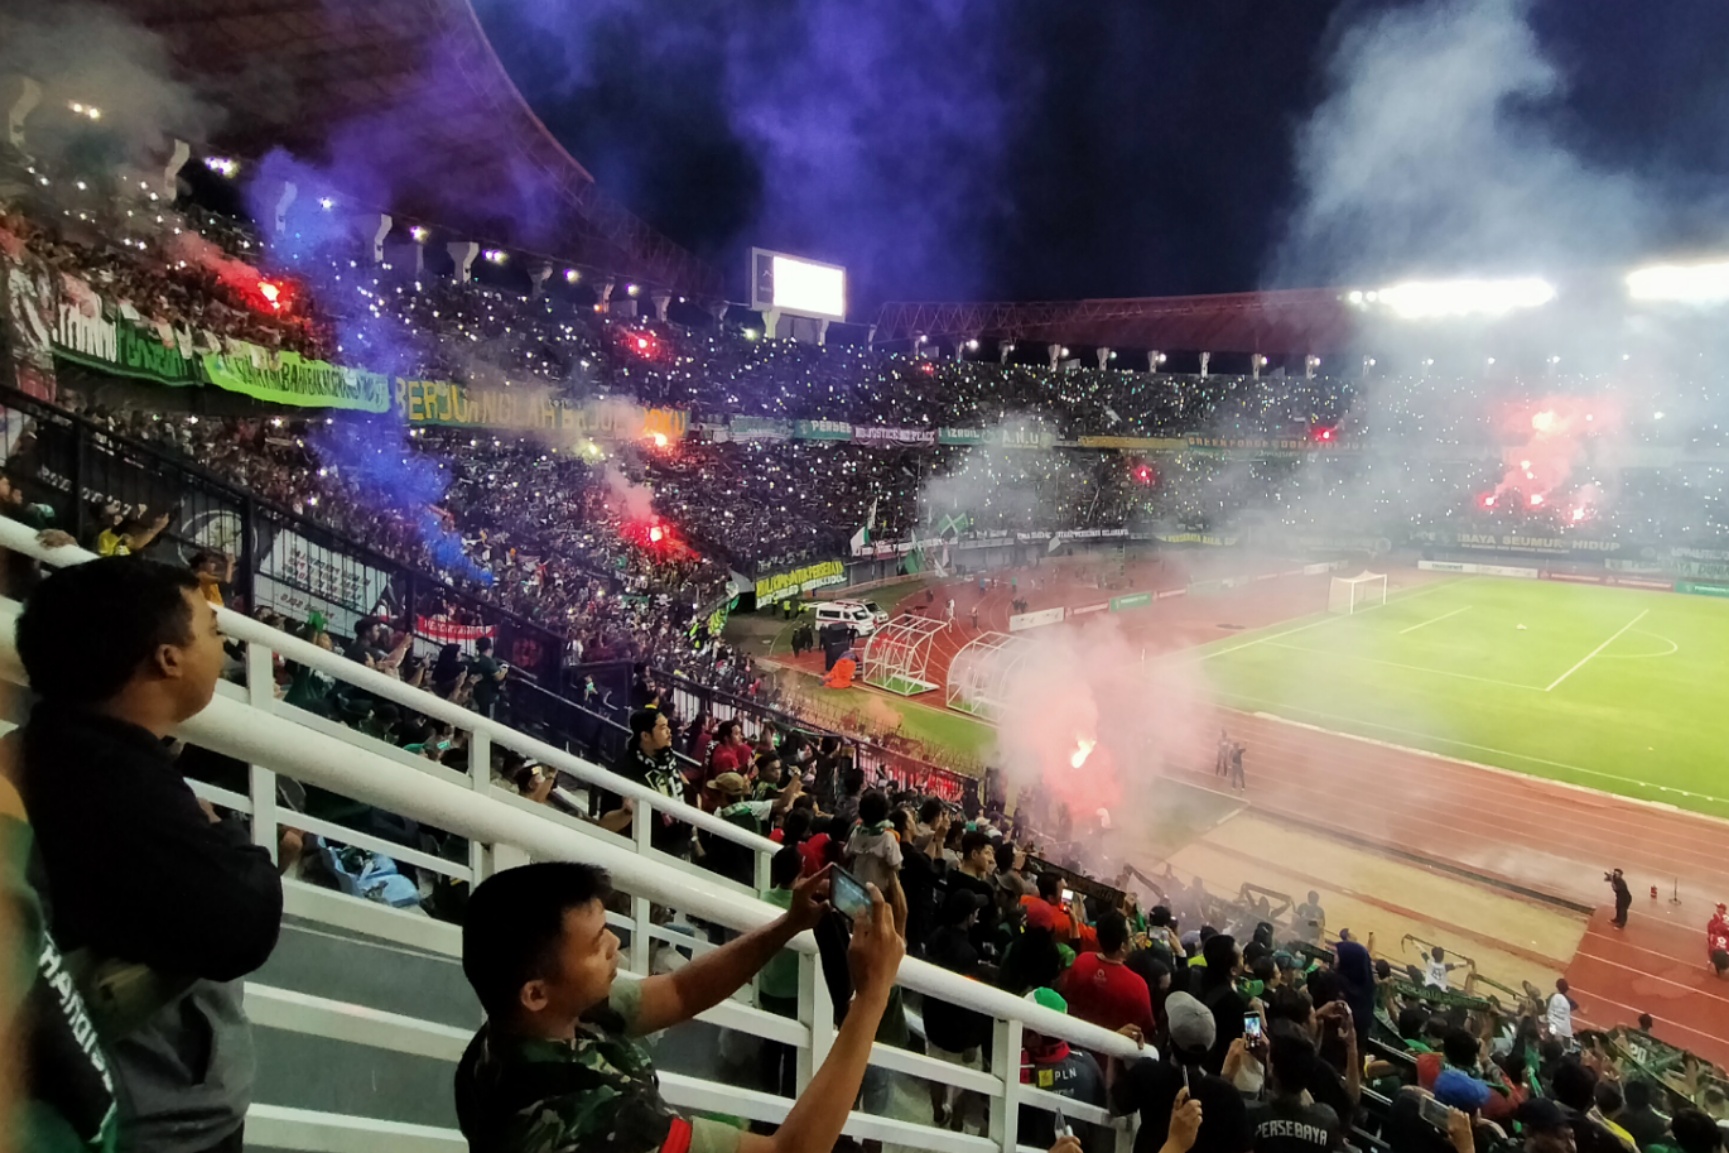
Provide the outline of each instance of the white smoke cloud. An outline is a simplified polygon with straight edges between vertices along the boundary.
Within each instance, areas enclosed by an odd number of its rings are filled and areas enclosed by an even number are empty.
[[[1027,785],[1069,806],[1077,831],[1090,827],[1100,806],[1109,810],[1114,829],[1145,828],[1161,805],[1159,779],[1167,766],[1190,763],[1207,738],[1203,725],[1205,689],[1193,662],[1142,662],[1140,650],[1126,639],[1118,619],[1103,613],[1079,626],[1056,626],[1018,634],[1025,645],[1003,687],[1003,706],[998,720],[996,757],[1012,795]],[[1091,867],[1104,868],[1104,860],[1092,859]]]
[[[1299,203],[1271,270],[1275,282],[1341,283],[1365,276],[1479,273],[1486,269],[1525,274],[1576,260],[1584,247],[1598,260],[1634,253],[1655,209],[1633,175],[1598,168],[1568,148],[1542,115],[1565,95],[1565,76],[1544,50],[1530,22],[1530,0],[1438,0],[1371,15],[1344,29],[1326,68],[1327,94],[1297,138]]]

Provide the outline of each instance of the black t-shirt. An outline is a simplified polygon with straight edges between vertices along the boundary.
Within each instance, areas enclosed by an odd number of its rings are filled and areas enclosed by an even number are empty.
[[[1167,1138],[1173,1104],[1185,1081],[1181,1067],[1148,1057],[1130,1064],[1115,1081],[1111,1091],[1111,1110],[1117,1114],[1139,1113],[1141,1124],[1135,1139],[1134,1153],[1157,1153]],[[1203,1118],[1193,1153],[1244,1153],[1252,1147],[1247,1107],[1240,1093],[1226,1080],[1191,1066],[1188,1079],[1191,1096],[1201,1104]]]
[[[927,1039],[933,1044],[950,1052],[961,1052],[988,1044],[992,1036],[993,1020],[982,1014],[927,996],[925,1000],[924,1019]],[[932,933],[926,946],[926,959],[931,963],[965,976],[975,976],[980,957],[965,933],[952,927],[945,926]]]
[[[945,871],[945,882],[949,892],[960,891],[972,892],[983,898],[986,903],[979,911],[978,919],[970,935],[973,945],[983,954],[997,945],[997,931],[1000,917],[996,900],[997,890],[991,880],[974,878],[956,866],[952,866]]]
[[[496,678],[500,667],[499,663],[488,655],[480,655],[469,662],[469,672],[475,680],[473,686],[473,699],[476,705],[484,707],[498,698],[501,686]]]
[[[1205,969],[1197,969],[1195,995],[1212,1013],[1215,1022],[1216,1038],[1205,1064],[1209,1072],[1219,1073],[1232,1042],[1243,1035],[1243,1020],[1248,1008],[1247,1001],[1238,994],[1230,981],[1209,987],[1204,983]]]
[[[1298,1098],[1283,1097],[1253,1106],[1248,1111],[1248,1120],[1252,1133],[1254,1153],[1318,1153],[1339,1148],[1343,1141],[1343,1130],[1338,1115],[1331,1107],[1319,1104],[1304,1107]]]

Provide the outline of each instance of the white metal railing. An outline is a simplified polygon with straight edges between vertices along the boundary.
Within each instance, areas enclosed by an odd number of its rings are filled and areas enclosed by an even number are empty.
[[[776,844],[466,709],[227,609],[219,610],[224,633],[245,642],[246,687],[223,684],[209,706],[181,728],[187,740],[251,765],[246,795],[193,782],[195,792],[250,817],[253,839],[273,853],[284,824],[376,851],[459,880],[477,882],[492,872],[534,859],[581,860],[607,869],[630,900],[630,914],[608,914],[611,922],[631,932],[628,980],[648,973],[653,941],[705,948],[702,940],[652,924],[651,905],[664,905],[737,931],[768,924],[782,912],[742,886],[651,848],[648,832],[660,811],[754,850],[760,888]],[[919,1053],[876,1045],[870,1062],[879,1068],[978,1091],[990,1101],[989,1139],[854,1111],[846,1130],[856,1137],[952,1153],[1014,1150],[1019,1107],[1060,1108],[1071,1119],[1116,1126],[1120,1151],[1132,1141],[1131,1125],[1100,1110],[1019,1083],[1022,1024],[1104,1055],[1132,1059],[1153,1054],[1117,1035],[910,957],[898,972],[903,987],[984,1013],[995,1020],[990,1074],[966,1070]],[[470,734],[469,772],[459,773],[277,700],[272,671],[276,654]],[[461,1052],[450,1027],[254,985],[247,996],[261,1025],[320,1034],[377,1048],[443,1056]],[[446,1130],[255,1104],[248,1120],[248,1136],[276,1148],[373,1152],[376,1148],[442,1150],[462,1148],[460,1137]],[[810,933],[791,943],[801,956],[798,1019],[788,1020],[732,1000],[703,1015],[716,1025],[794,1046],[801,1092],[833,1043],[833,1011]],[[621,836],[498,788],[490,780],[490,749],[496,744],[634,801],[633,835]],[[344,826],[278,809],[277,774],[444,830],[469,841],[468,862],[450,862]],[[461,939],[455,926],[288,880],[288,912],[353,931],[459,956]],[[783,1118],[790,1099],[686,1077],[662,1075],[664,1093],[677,1105],[773,1122]],[[27,526],[0,517],[0,546],[58,566],[93,559],[80,548],[42,549]],[[13,638],[18,603],[0,598],[0,679],[24,685]]]

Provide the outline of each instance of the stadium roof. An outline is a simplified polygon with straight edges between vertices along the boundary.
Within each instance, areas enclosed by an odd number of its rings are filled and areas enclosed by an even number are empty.
[[[506,75],[466,0],[107,0],[106,4],[162,37],[183,79],[227,114],[215,140],[193,143],[257,159],[279,144],[312,163],[340,161],[333,146],[342,141],[388,181],[390,203],[367,206],[450,228],[474,240],[533,250],[698,297],[721,296],[719,273],[606,198],[588,171],[551,136]]]
[[[874,339],[882,343],[925,336],[938,341],[976,339],[1024,341],[1134,349],[1259,353],[1271,356],[1335,354],[1348,348],[1355,328],[1353,311],[1333,289],[1302,289],[1219,295],[1023,303],[931,303],[889,302],[880,310]]]

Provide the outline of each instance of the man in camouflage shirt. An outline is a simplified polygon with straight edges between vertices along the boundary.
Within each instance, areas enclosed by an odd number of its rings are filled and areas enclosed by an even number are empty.
[[[832,1147],[859,1091],[869,1051],[905,947],[887,907],[873,890],[873,908],[855,922],[849,956],[856,994],[828,1057],[773,1137],[750,1134],[715,1121],[684,1118],[662,1098],[650,1057],[635,1039],[690,1019],[731,995],[798,934],[814,926],[825,912],[826,874],[797,881],[787,913],[669,974],[618,982],[618,940],[607,927],[603,902],[611,891],[606,873],[587,865],[545,861],[498,873],[477,887],[469,903],[463,933],[463,969],[489,1016],[458,1064],[455,1087],[458,1122],[474,1153],[791,1153]]]

